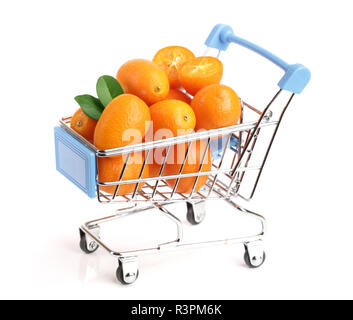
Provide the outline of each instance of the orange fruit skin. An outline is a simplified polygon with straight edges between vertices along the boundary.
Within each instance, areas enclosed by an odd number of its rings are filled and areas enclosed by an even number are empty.
[[[189,151],[183,169],[182,174],[195,173],[199,172],[201,163],[207,144],[205,141],[199,140],[191,143]],[[174,152],[168,152],[167,161],[163,171],[164,176],[179,174],[185,154],[186,154],[187,144],[183,145],[176,145],[173,149]],[[189,177],[185,178],[181,178],[176,189],[176,192],[183,193],[190,193],[194,184],[196,177]],[[208,149],[202,167],[200,171],[203,172],[211,171],[212,164],[210,150]],[[208,175],[199,176],[193,192],[197,192],[204,186],[208,179]],[[166,181],[170,188],[174,188],[177,179],[170,179]]]
[[[123,167],[126,159],[122,156],[115,156],[113,157],[104,157],[98,158],[98,180],[101,182],[111,182],[118,181]],[[122,179],[123,181],[135,179],[138,179],[143,166],[143,159],[142,153],[132,153],[129,159],[124,172]],[[130,184],[120,184],[118,190],[117,195],[125,195],[134,192],[135,186],[136,188],[136,183],[132,183]],[[104,191],[110,194],[114,193],[116,185],[110,186],[99,186],[99,189]],[[149,166],[146,164],[143,172],[141,178],[147,178],[149,175]],[[144,183],[140,183],[137,190],[139,190],[143,187]]]
[[[221,81],[223,73],[223,66],[222,62],[218,59],[214,57],[199,57],[188,61],[183,64],[179,71],[179,77],[181,84],[188,93],[194,96],[198,91],[207,86],[211,84],[217,84]]]
[[[167,100],[174,99],[182,101],[188,104],[190,104],[192,99],[186,94],[183,92],[179,90],[175,89],[170,89],[170,90],[166,98],[165,99]]]
[[[140,143],[145,135],[150,124],[151,117],[149,109],[145,102],[133,95],[129,94],[123,94],[113,99],[105,108],[98,121],[94,134],[94,145],[99,149],[108,149],[121,147],[129,144]],[[136,135],[133,140],[128,134],[132,129]],[[124,135],[127,136],[124,140]],[[125,139],[130,138],[130,140]]]
[[[149,177],[158,177],[162,166],[166,150],[166,148],[158,148],[151,150],[149,154]],[[162,174],[163,176],[163,171]]]
[[[238,123],[241,115],[241,102],[234,90],[227,86],[218,84],[214,84],[201,89],[195,96],[191,103],[191,107],[193,108],[197,119],[196,130],[205,129],[207,130],[220,128],[235,125]]]
[[[161,167],[162,166],[155,163],[154,163],[149,166],[149,177],[158,177],[160,172]]]
[[[72,118],[70,123],[70,127],[84,138],[90,142],[93,143],[94,132],[96,127],[97,121],[89,117],[83,112],[81,108],[79,108],[75,113]]]
[[[150,107],[151,118],[153,123],[153,129],[154,139],[159,138],[155,135],[157,131],[163,129],[169,129],[174,136],[182,135],[187,133],[191,133],[195,127],[196,123],[196,118],[193,109],[186,103],[182,101],[173,99],[171,100],[165,100],[158,102]]]
[[[153,136],[154,140],[159,140],[163,138],[171,138],[169,137],[192,133],[196,124],[196,118],[194,112],[190,106],[182,101],[173,99],[171,100],[164,100],[155,104],[150,107],[151,117],[153,124]],[[152,161],[150,167],[150,172],[151,176],[158,176],[164,157],[166,148],[159,148],[151,151]],[[160,130],[162,129],[167,129],[164,131]]]
[[[148,60],[140,59],[135,59],[129,61],[122,65],[118,71],[116,78],[122,86],[125,93],[134,94],[150,105],[164,99],[167,95],[169,91],[169,82],[166,73],[154,63]]]
[[[165,71],[168,77],[171,88],[178,88],[182,85],[179,80],[179,70],[182,65],[187,61],[196,57],[191,51],[184,47],[178,46],[169,46],[159,50],[154,56],[153,61],[154,62]]]

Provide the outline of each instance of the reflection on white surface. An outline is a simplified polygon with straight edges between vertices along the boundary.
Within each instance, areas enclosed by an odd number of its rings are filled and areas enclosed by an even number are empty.
[[[86,283],[96,279],[99,277],[101,268],[101,259],[100,255],[96,254],[87,255],[87,254],[82,253],[79,255],[81,255],[79,259],[78,278],[79,279],[81,283]]]

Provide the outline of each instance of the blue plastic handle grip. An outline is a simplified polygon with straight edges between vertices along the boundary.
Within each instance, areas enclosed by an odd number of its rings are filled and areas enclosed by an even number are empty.
[[[225,51],[231,42],[236,43],[253,51],[266,58],[285,71],[285,75],[281,79],[278,84],[280,88],[297,94],[301,93],[309,82],[311,77],[310,71],[304,66],[300,64],[289,64],[270,52],[246,40],[236,36],[230,26],[222,24],[218,24],[213,29],[205,42],[206,46],[220,50]]]

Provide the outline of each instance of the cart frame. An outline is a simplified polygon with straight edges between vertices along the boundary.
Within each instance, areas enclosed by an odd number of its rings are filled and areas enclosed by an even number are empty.
[[[200,132],[158,141],[154,141],[108,150],[99,150],[72,130],[69,125],[71,117],[60,119],[60,127],[94,153],[96,162],[96,185],[98,201],[104,203],[125,203],[124,207],[118,209],[113,215],[84,223],[80,228],[80,247],[86,253],[94,253],[100,246],[118,260],[119,265],[115,275],[122,284],[130,284],[136,281],[139,275],[138,260],[139,255],[182,249],[224,244],[243,244],[245,249],[244,261],[250,268],[257,268],[265,262],[265,254],[263,240],[266,229],[266,222],[263,216],[247,209],[235,202],[236,197],[249,202],[252,199],[257,188],[260,177],[284,114],[296,93],[300,93],[310,80],[310,71],[302,65],[289,65],[269,52],[243,39],[236,37],[230,27],[225,25],[216,25],[206,42],[207,47],[219,49],[218,54],[227,49],[230,42],[235,42],[252,50],[265,57],[283,69],[286,73],[279,83],[279,90],[262,111],[242,100],[242,115],[239,124],[231,127]],[[183,242],[183,224],[179,218],[166,208],[170,203],[187,202],[187,220],[192,224],[200,224],[205,216],[205,203],[209,200],[223,200],[238,211],[258,221],[260,226],[258,233],[249,236],[190,243]],[[140,213],[152,209],[158,209],[160,213],[169,218],[177,226],[176,238],[149,248],[140,248],[128,251],[115,250],[100,238],[100,226],[113,220]],[[120,175],[114,182],[100,182],[98,176],[98,158],[125,155],[125,163]],[[168,176],[162,174],[169,151],[178,144],[187,144],[185,156],[178,175]],[[199,140],[205,141],[206,146],[198,172],[184,174],[183,169],[191,144]],[[149,153],[162,148],[166,151],[159,175],[155,177],[142,178]],[[144,152],[145,157],[138,179],[122,180],[131,153]],[[193,188],[189,194],[177,193],[177,187],[180,179],[195,177]],[[253,157],[260,137],[267,127],[271,130],[267,135],[266,148],[258,154],[254,165]],[[134,192],[128,195],[119,196],[118,191],[122,184],[135,184]],[[213,151],[212,167],[210,171],[201,171],[207,153]],[[206,185],[200,190],[194,191],[198,178],[205,175],[209,176]],[[285,91],[290,91],[289,98],[282,104],[276,103],[279,97]],[[101,189],[105,186],[115,186],[114,194],[108,194]],[[174,187],[168,186],[166,182],[170,179],[175,179]],[[248,172],[257,173],[247,181]],[[247,192],[241,191],[244,184],[249,187]],[[254,120],[247,121],[250,114]]]

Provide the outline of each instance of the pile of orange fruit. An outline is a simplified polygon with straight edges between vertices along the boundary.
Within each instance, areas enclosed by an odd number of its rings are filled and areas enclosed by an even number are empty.
[[[71,118],[71,128],[99,149],[103,150],[117,148],[132,144],[136,144],[151,140],[156,140],[193,133],[199,130],[207,130],[225,127],[238,124],[241,114],[241,104],[239,98],[233,89],[220,83],[223,75],[223,66],[221,61],[214,57],[206,56],[196,57],[189,49],[179,46],[169,46],[158,51],[152,61],[141,59],[130,60],[121,66],[117,73],[116,78],[105,76],[97,82],[98,99],[87,95],[75,97],[81,107]],[[179,174],[186,153],[187,143],[173,146],[169,151],[163,170],[161,165],[166,155],[166,150],[162,148],[150,151],[141,178],[175,175]],[[207,172],[211,170],[212,161],[209,148],[205,155],[207,144],[203,141],[195,141],[190,145],[182,173],[194,173],[199,171],[203,159],[202,171]],[[122,156],[98,158],[98,181],[103,182],[110,182],[119,180],[126,158]],[[123,175],[122,180],[139,179],[147,152],[137,152],[130,155]],[[186,177],[179,180],[176,191],[182,193],[196,192],[206,183],[208,176],[203,174],[194,186],[195,177]],[[134,191],[136,184],[121,184],[118,189],[117,195],[124,195]],[[103,186],[102,190],[112,194],[116,186]],[[174,188],[176,180],[170,179],[166,181],[170,187]],[[142,188],[143,183],[139,183],[138,189]]]

